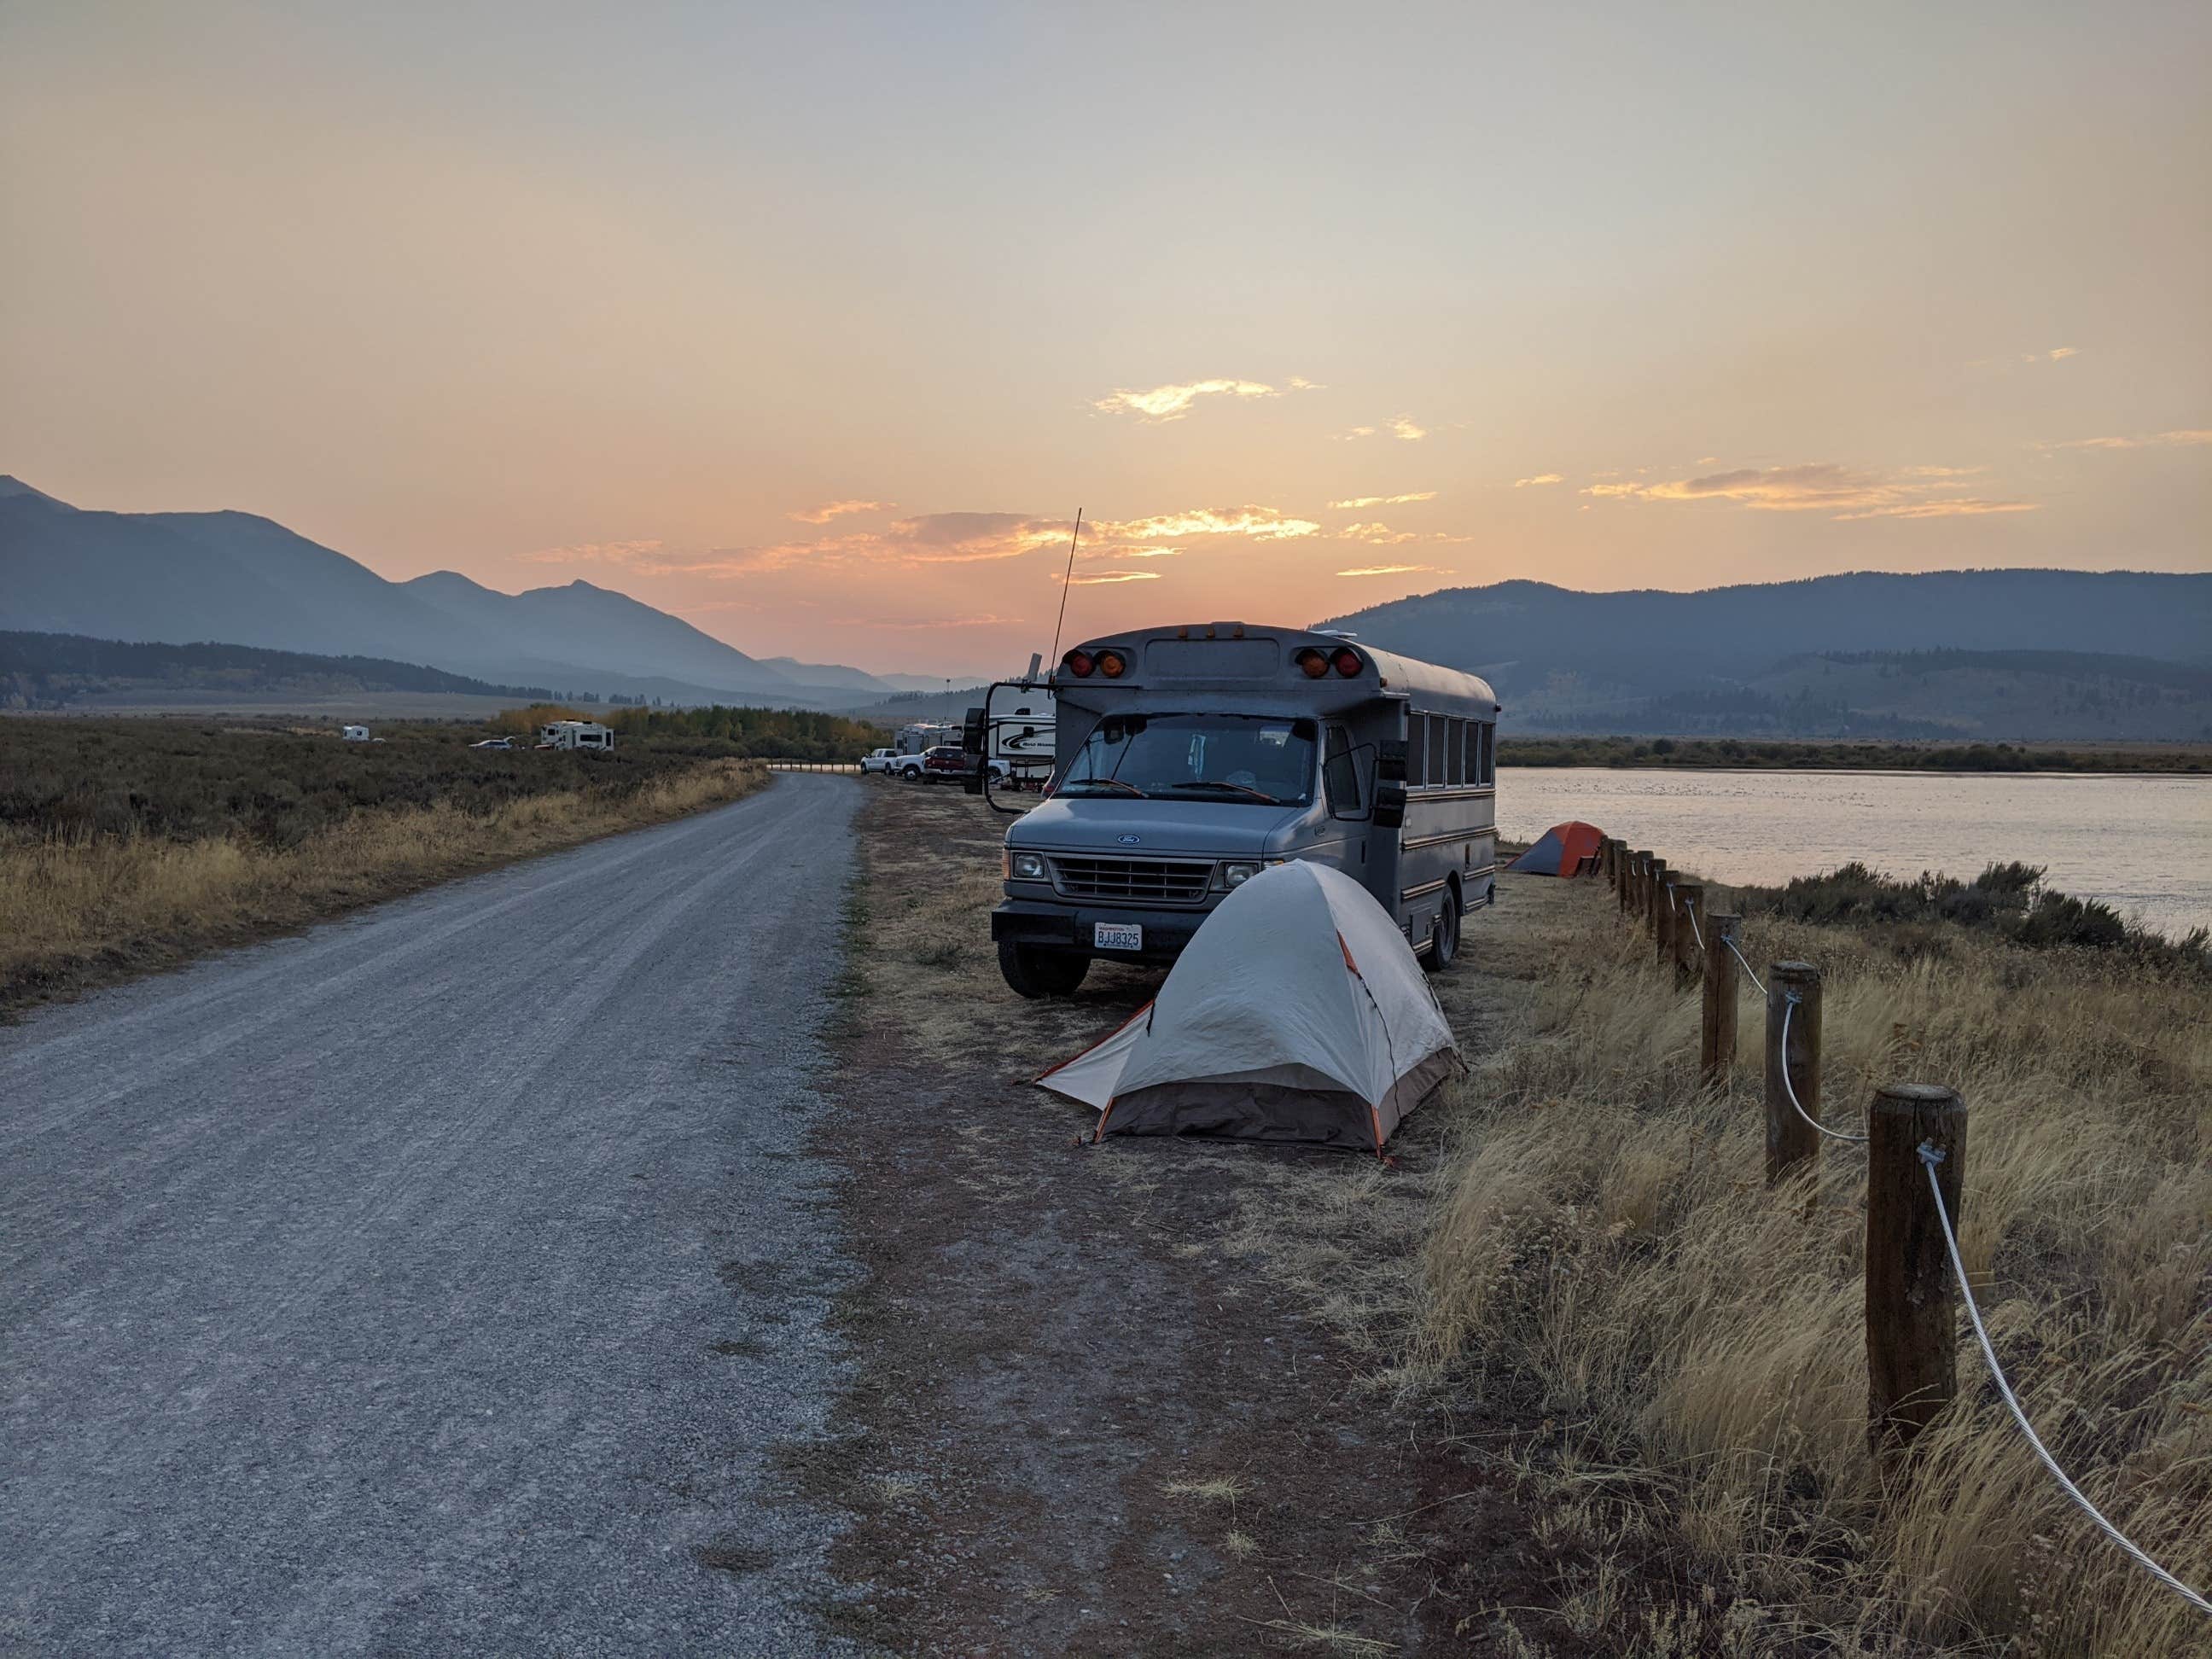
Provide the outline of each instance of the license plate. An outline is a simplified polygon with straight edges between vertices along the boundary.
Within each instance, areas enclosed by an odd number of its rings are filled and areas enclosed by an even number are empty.
[[[1093,930],[1093,947],[1098,950],[1139,951],[1143,948],[1141,925],[1096,922]]]

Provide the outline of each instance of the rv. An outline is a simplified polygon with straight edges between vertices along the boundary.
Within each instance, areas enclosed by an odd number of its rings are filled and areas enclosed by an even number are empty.
[[[343,741],[365,743],[371,741],[371,733],[366,726],[348,724],[342,727],[342,738]]]
[[[1480,678],[1376,650],[1340,635],[1221,622],[1116,633],[1071,649],[1048,678],[1057,705],[1055,766],[1047,799],[1010,825],[1004,845],[1004,897],[991,927],[1006,983],[1024,997],[1070,994],[1094,960],[1171,962],[1224,896],[1265,866],[1299,858],[1331,865],[1362,884],[1435,969],[1448,966],[1459,951],[1463,917],[1495,900],[1495,694]]]
[[[897,754],[903,756],[919,756],[929,749],[948,744],[958,744],[962,738],[962,728],[959,725],[939,722],[916,722],[901,728],[894,738]]]
[[[596,722],[562,719],[540,726],[538,735],[539,747],[568,750],[611,750],[615,747],[615,734],[611,728]]]

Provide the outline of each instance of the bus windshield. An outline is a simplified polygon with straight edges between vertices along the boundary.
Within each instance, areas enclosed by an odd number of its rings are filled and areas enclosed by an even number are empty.
[[[1057,788],[1061,794],[1205,799],[1274,805],[1307,805],[1312,799],[1317,728],[1313,720],[1225,714],[1133,714],[1108,717],[1091,732]]]

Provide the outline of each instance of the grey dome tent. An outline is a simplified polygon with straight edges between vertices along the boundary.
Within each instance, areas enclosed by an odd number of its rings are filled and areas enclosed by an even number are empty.
[[[1225,898],[1199,930],[1152,1001],[1105,1040],[1039,1076],[1038,1084],[1099,1109],[1097,1133],[1180,1134],[1311,1143],[1380,1152],[1397,1125],[1461,1063],[1452,1034],[1405,937],[1364,887],[1338,870],[1297,860],[1263,870]]]

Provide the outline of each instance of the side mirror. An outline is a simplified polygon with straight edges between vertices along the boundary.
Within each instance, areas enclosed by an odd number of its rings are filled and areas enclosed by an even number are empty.
[[[1376,776],[1379,786],[1385,783],[1403,783],[1407,774],[1408,746],[1406,739],[1382,739],[1376,744]],[[1402,789],[1399,797],[1402,804]]]
[[[988,725],[987,708],[975,706],[966,711],[963,724],[962,748],[969,755],[981,755],[984,750]]]

